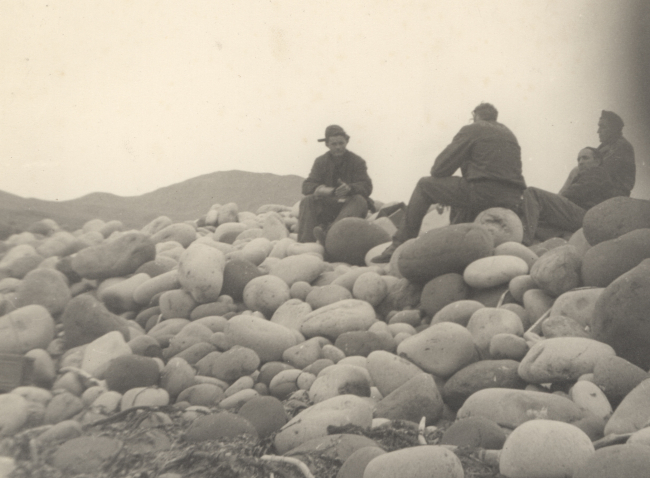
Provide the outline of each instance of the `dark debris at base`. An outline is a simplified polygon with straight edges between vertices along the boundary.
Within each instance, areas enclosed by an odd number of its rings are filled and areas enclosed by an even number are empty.
[[[160,413],[155,409],[144,409],[122,415],[117,419],[104,420],[102,424],[85,426],[85,436],[102,436],[117,439],[130,445],[123,446],[117,455],[91,474],[77,474],[74,478],[157,478],[166,473],[175,473],[185,478],[304,478],[304,474],[294,464],[264,460],[261,456],[273,454],[273,436],[260,441],[248,436],[191,443],[184,440],[183,436],[188,425],[181,419],[182,411],[169,408],[166,410],[173,423],[145,429],[141,425],[144,419],[155,413]],[[2,454],[12,456],[18,465],[9,478],[72,478],[68,475],[50,465],[52,456],[61,443],[55,442],[39,448],[36,453],[30,440],[38,435],[38,430],[27,430],[13,437],[4,439],[0,444]],[[375,441],[388,452],[419,445],[417,424],[400,421],[393,421],[389,424],[368,430],[352,425],[328,428],[328,434],[346,433],[362,435]],[[498,472],[498,468],[482,462],[474,457],[471,449],[458,448],[455,452],[461,461],[465,472],[465,478],[504,478]],[[342,462],[327,456],[312,453],[303,457],[315,478],[336,478]],[[433,445],[438,444],[444,430],[438,429],[424,434],[427,443]],[[151,440],[151,436],[161,436],[163,440]],[[160,450],[155,450],[160,441],[164,442]]]

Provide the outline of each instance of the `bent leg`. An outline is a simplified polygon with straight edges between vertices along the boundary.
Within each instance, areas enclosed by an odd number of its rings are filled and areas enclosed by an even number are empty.
[[[313,195],[307,195],[300,201],[299,210],[299,214],[297,240],[301,243],[308,242],[315,242],[316,240],[313,234],[313,230],[319,223],[319,218],[322,208],[320,201]]]
[[[394,237],[394,242],[400,244],[411,238],[417,237],[421,227],[423,219],[432,204],[442,204],[457,208],[467,208],[471,206],[470,186],[464,178],[456,177],[437,178],[429,176],[420,179],[417,184],[408,203],[404,220]]]
[[[347,198],[341,209],[337,215],[333,222],[336,222],[344,218],[348,217],[352,217],[365,218],[368,213],[368,204],[366,199],[361,195],[358,194]]]
[[[524,245],[531,245],[534,240],[535,234],[540,220],[548,225],[572,232],[574,232],[580,228],[586,211],[572,202],[565,198],[556,194],[535,187],[531,187],[525,190],[524,195],[522,217],[522,221],[524,228]]]

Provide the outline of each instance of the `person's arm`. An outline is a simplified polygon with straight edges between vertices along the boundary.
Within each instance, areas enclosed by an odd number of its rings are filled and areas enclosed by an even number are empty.
[[[579,170],[577,166],[572,169],[567,178],[567,179],[564,184],[560,190],[558,194],[561,196],[567,197],[566,194],[569,188],[576,178]]]
[[[350,180],[347,184],[350,189],[349,194],[352,195],[359,194],[367,198],[372,193],[373,187],[372,181],[368,174],[365,161],[361,158],[358,157],[353,161],[351,169]]]
[[[317,158],[312,167],[310,174],[304,181],[302,185],[302,195],[308,195],[315,194],[317,190],[319,195],[325,195],[333,193],[334,188],[329,188],[324,185],[325,179],[325,165],[321,158]],[[332,191],[325,191],[326,188]]]
[[[459,131],[448,146],[439,154],[434,163],[431,170],[431,175],[435,177],[448,177],[453,175],[470,157],[471,149],[473,145],[473,140],[471,136],[468,132],[466,126]]]

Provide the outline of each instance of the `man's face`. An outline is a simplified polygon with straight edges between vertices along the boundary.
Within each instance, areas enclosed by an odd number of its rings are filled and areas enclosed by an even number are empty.
[[[338,157],[342,156],[345,152],[348,141],[345,136],[332,136],[327,140],[326,144],[333,156]]]
[[[607,120],[600,119],[598,123],[598,128],[597,133],[601,142],[602,143],[606,143],[616,138],[618,132]]]
[[[600,164],[599,160],[595,158],[593,151],[585,148],[579,152],[578,161],[578,166],[580,170],[584,170],[599,166]]]

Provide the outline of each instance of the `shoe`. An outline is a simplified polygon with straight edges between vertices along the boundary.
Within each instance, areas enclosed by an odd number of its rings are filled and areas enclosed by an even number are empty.
[[[382,263],[386,263],[390,262],[390,260],[397,247],[395,244],[391,244],[379,255],[372,258],[370,262],[375,263],[381,264]]]
[[[313,234],[316,239],[316,241],[322,245],[323,247],[325,246],[326,232],[322,226],[316,226],[313,230]]]

